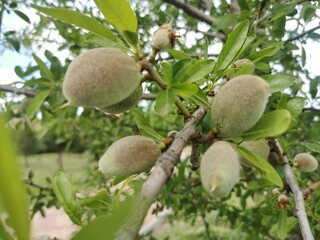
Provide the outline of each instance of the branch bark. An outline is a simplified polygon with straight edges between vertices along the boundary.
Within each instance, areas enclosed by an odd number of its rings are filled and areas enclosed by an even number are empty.
[[[300,189],[290,166],[288,157],[286,155],[283,151],[278,140],[275,140],[271,143],[283,159],[283,168],[285,177],[288,184],[293,194],[295,202],[295,205],[296,209],[295,214],[298,219],[301,232],[304,240],[314,240],[314,239],[307,216],[304,204],[304,195],[302,190],[300,190]]]
[[[160,156],[151,174],[145,182],[142,187],[141,191],[139,195],[139,203],[135,211],[132,215],[133,217],[128,219],[119,233],[116,239],[123,240],[131,240],[135,239],[140,228],[142,224],[146,214],[149,208],[154,200],[160,193],[165,184],[171,176],[174,168],[180,160],[180,155],[183,149],[191,138],[196,132],[196,125],[202,120],[206,113],[207,109],[206,107],[201,107],[193,113],[191,117],[187,120],[183,129],[179,132],[177,134],[173,142],[167,151]]]
[[[310,33],[315,31],[319,29],[320,29],[320,24],[319,26],[312,28],[304,32],[301,32],[303,33],[297,35],[297,36],[287,39],[285,42],[286,43],[299,39]]]
[[[10,85],[4,85],[0,84],[0,91],[9,92],[16,94],[20,94],[28,96],[33,97],[37,94],[36,93],[34,90],[26,88],[20,88],[14,87]]]

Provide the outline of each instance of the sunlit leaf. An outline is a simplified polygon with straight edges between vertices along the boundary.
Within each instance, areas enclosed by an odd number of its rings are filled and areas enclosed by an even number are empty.
[[[196,84],[190,83],[184,83],[180,84],[174,85],[170,88],[173,89],[175,94],[184,98],[186,98],[190,97],[194,95],[198,92],[198,86]]]
[[[182,51],[170,49],[169,51],[168,49],[169,54],[173,56],[175,58],[179,60],[184,59],[193,59],[190,56]]]
[[[270,93],[274,93],[285,89],[289,87],[295,82],[295,78],[292,76],[287,75],[283,74],[276,74],[274,75],[266,75],[260,76],[264,79],[269,83],[270,87]]]
[[[287,102],[287,108],[291,114],[292,117],[297,117],[302,111],[304,107],[305,102],[304,98],[300,97],[296,97]]]
[[[188,83],[192,83],[196,82],[200,80],[209,74],[213,69],[215,64],[213,60],[201,60],[203,61],[199,61],[191,66],[186,72],[184,78],[180,81],[183,82]]]

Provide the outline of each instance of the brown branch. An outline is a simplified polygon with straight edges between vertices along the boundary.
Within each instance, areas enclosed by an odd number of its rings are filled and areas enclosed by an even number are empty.
[[[303,37],[308,34],[317,30],[320,29],[320,24],[319,26],[312,28],[306,31],[301,33],[302,34],[299,34],[294,37],[288,39],[284,42],[286,43],[296,40]]]
[[[149,94],[143,94],[141,98],[141,99],[146,100],[151,100],[151,101],[156,99],[157,95],[158,94],[151,93]]]
[[[205,22],[211,25],[214,23],[215,23],[215,19],[210,16],[205,14],[197,8],[187,3],[183,0],[163,0],[163,1],[176,7],[183,10],[186,14],[201,21]]]
[[[179,132],[177,134],[173,142],[166,152],[161,155],[157,161],[156,165],[152,171],[150,175],[143,185],[141,191],[139,195],[139,203],[133,214],[131,218],[127,220],[121,231],[118,235],[117,239],[130,240],[135,238],[141,226],[147,212],[152,203],[160,193],[165,184],[171,176],[174,168],[180,160],[180,155],[183,149],[187,143],[192,137],[196,132],[196,125],[202,120],[208,108],[204,107],[200,107],[197,111],[195,111],[185,124],[184,128]]]
[[[314,183],[309,186],[304,190],[303,191],[304,196],[306,197],[312,192],[318,189],[320,189],[320,181],[318,181]]]
[[[307,216],[304,204],[304,196],[303,191],[300,190],[297,182],[291,168],[288,157],[286,155],[283,151],[278,140],[272,140],[274,141],[270,141],[270,142],[275,150],[280,153],[283,159],[283,163],[282,164],[286,181],[288,184],[293,194],[295,202],[295,205],[296,209],[295,214],[298,219],[300,227],[301,232],[304,240],[314,240],[314,239]]]
[[[14,87],[10,85],[4,85],[0,84],[0,91],[6,92],[10,92],[16,94],[20,94],[32,97],[36,95],[36,92],[34,90],[26,88],[20,88]]]
[[[303,108],[303,112],[307,111],[311,111],[320,112],[320,109],[314,108],[310,107],[312,108]]]

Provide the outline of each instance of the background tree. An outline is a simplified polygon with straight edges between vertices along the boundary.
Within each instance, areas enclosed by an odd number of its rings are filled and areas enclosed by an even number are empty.
[[[18,89],[13,86],[1,86],[2,91],[25,95],[22,100],[7,101],[2,107],[2,118],[9,123],[24,154],[44,152],[89,152],[92,159],[82,178],[70,180],[61,172],[49,177],[47,186],[39,186],[34,181],[31,171],[25,181],[30,199],[31,216],[45,207],[62,206],[73,222],[82,228],[73,239],[113,239],[113,234],[120,231],[123,239],[135,238],[150,203],[155,202],[154,213],[160,212],[164,207],[172,207],[173,213],[168,220],[174,224],[181,220],[193,226],[203,226],[199,232],[195,231],[183,236],[183,232],[169,235],[173,240],[180,234],[181,238],[218,239],[252,238],[259,239],[311,239],[320,237],[319,214],[319,170],[312,172],[299,172],[289,164],[297,153],[310,152],[319,159],[320,148],[319,89],[320,77],[311,75],[306,68],[307,56],[304,46],[308,40],[319,41],[318,26],[311,28],[307,24],[311,21],[319,23],[319,3],[315,1],[285,1],[280,3],[271,1],[222,1],[218,3],[207,1],[130,1],[131,8],[126,1],[97,1],[93,2],[63,1],[55,2],[41,1],[25,2],[1,1],[0,20],[5,21],[5,12],[15,14],[27,22],[31,22],[28,10],[35,11],[39,18],[20,32],[9,30],[2,34],[1,41],[4,48],[25,49],[33,60],[29,66],[16,66],[15,72],[22,79],[23,89]],[[65,73],[72,60],[83,51],[98,47],[122,48],[134,58],[144,71],[144,95],[137,107],[121,115],[106,114],[98,110],[65,106],[66,100],[62,92],[62,86]],[[255,74],[267,80],[270,86],[270,94],[264,117],[250,130],[236,136],[224,137],[216,133],[217,128],[212,121],[210,107],[212,97],[226,81],[245,74]],[[126,136],[140,134],[153,138],[161,146],[163,153],[151,173],[144,173],[134,177],[107,178],[99,173],[97,161],[112,143]],[[221,198],[213,198],[202,188],[198,167],[200,155],[205,153],[211,144],[221,138],[230,142],[251,165],[243,164],[240,179],[228,196]],[[174,20],[173,29],[180,35],[174,48],[162,51],[152,50],[152,36],[159,26],[168,22]],[[237,146],[244,140],[254,140],[267,139],[271,152],[268,157],[276,156],[279,162],[271,162],[274,168],[250,151]],[[19,225],[27,217],[6,204],[17,238],[28,239],[27,230]],[[4,162],[1,166],[2,171],[15,171],[12,165],[5,163],[14,161],[7,144],[2,143]],[[179,155],[187,144],[192,146],[191,161],[180,161]],[[12,207],[19,199],[4,191],[5,185],[0,185],[5,203],[10,202]],[[1,174],[0,182],[13,182],[20,188],[16,175]],[[46,43],[56,43],[60,47],[53,53],[45,49]],[[131,210],[135,204],[131,196],[140,197],[138,210]],[[3,221],[0,226],[0,232],[5,240],[11,238],[2,227]],[[59,58],[59,51],[69,52],[66,59]],[[40,49],[46,58],[40,58],[37,53]],[[167,134],[172,130],[178,130],[177,135]],[[2,93],[0,97],[7,99],[8,93]],[[28,146],[32,138],[35,145]],[[238,59],[248,59],[244,64]],[[72,185],[76,185],[78,190],[72,190]],[[60,38],[52,37],[58,32]]]

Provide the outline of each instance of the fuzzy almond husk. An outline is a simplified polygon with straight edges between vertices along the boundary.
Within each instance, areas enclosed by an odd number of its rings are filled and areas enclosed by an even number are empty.
[[[242,142],[239,146],[243,147],[255,154],[261,157],[267,161],[270,150],[269,146],[266,140],[262,139],[255,141],[246,141]],[[240,158],[240,162],[244,165],[247,166],[251,166],[251,165],[246,159],[241,156]]]
[[[137,135],[133,135],[121,139],[115,142],[110,146],[102,157],[99,161],[99,170],[107,176],[127,176],[138,173],[144,172],[149,170],[153,167],[161,153],[160,149],[156,142],[152,139],[144,136]]]
[[[312,156],[311,154],[307,153],[300,153],[296,155],[293,160],[293,164],[299,171],[304,172],[311,172],[315,171],[318,167],[318,163],[317,159]]]
[[[239,158],[237,152],[233,149],[229,143],[222,141],[218,141],[211,145],[204,154],[200,163],[200,175],[202,184],[204,188],[212,197],[221,198],[227,196],[230,192],[234,186],[239,180],[240,169]]]
[[[222,87],[213,100],[212,107],[212,118],[218,130],[222,135],[227,137],[239,135],[254,126],[262,115],[268,102],[269,88],[269,83],[257,76],[251,75],[241,75],[230,80],[225,84]]]
[[[76,57],[68,67],[63,84],[63,92],[70,105],[94,108],[101,108],[118,103],[126,98],[136,90],[140,83],[141,76],[139,67],[131,57],[121,50],[112,48],[96,48],[83,53]]]

